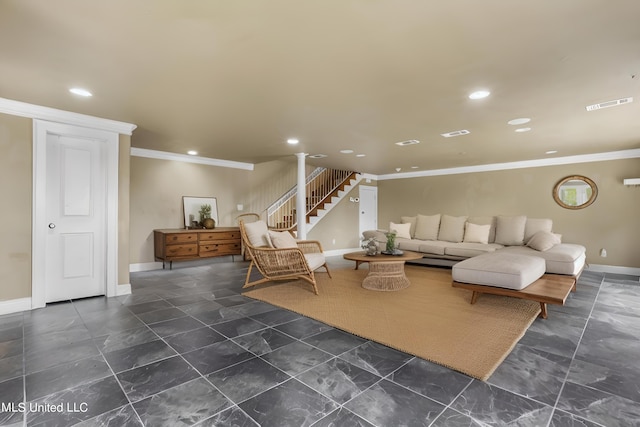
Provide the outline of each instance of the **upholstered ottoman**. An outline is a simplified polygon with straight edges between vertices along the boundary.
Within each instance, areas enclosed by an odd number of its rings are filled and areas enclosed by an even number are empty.
[[[531,284],[544,275],[546,266],[544,258],[518,254],[496,252],[476,256],[457,263],[452,268],[453,281],[458,282],[497,287],[515,290],[521,290]]]

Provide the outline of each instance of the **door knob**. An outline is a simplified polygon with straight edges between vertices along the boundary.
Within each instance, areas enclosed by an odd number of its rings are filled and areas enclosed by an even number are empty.
[[[53,223],[49,223],[48,228],[53,229],[57,226]]]

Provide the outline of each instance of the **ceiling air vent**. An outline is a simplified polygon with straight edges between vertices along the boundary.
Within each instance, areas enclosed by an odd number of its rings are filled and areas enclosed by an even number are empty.
[[[441,134],[441,136],[446,137],[446,138],[453,137],[470,134],[470,131],[466,130],[456,130],[458,131],[454,131],[446,133]]]
[[[404,146],[411,145],[419,144],[419,141],[417,140],[408,140],[406,141],[396,142],[395,144],[400,146]]]
[[[633,102],[633,97],[624,98],[610,101],[608,101],[597,104],[586,106],[586,111],[592,111],[601,109],[606,108],[618,106],[626,104]]]

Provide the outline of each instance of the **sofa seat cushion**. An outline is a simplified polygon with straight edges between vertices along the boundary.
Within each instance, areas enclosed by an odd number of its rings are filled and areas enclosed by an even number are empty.
[[[545,272],[545,261],[538,257],[498,251],[473,257],[455,264],[452,268],[453,281],[498,287],[517,290],[523,289],[541,277]]]
[[[488,253],[494,252],[499,249],[503,248],[503,246],[499,244],[491,243],[493,244],[471,243],[464,243],[449,243],[445,248],[445,255],[457,256],[462,257],[472,257]]]
[[[586,248],[581,245],[565,243],[560,243],[545,251],[539,251],[525,246],[511,247],[507,247],[498,251],[501,253],[509,253],[534,256],[540,257],[546,261],[546,273],[556,274],[575,275],[582,270],[585,264],[586,256]]]
[[[421,240],[412,239],[396,238],[396,245],[397,243],[399,249],[402,250],[414,251],[415,252],[420,252],[419,247],[422,242]]]

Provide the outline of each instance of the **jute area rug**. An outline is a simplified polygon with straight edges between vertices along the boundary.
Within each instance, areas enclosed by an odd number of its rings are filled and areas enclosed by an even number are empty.
[[[412,286],[399,291],[386,292],[367,290],[360,286],[367,273],[367,265],[362,265],[359,270],[334,270],[332,280],[323,272],[316,272],[319,295],[314,295],[310,285],[301,280],[262,285],[246,291],[243,295],[275,305],[317,320],[342,330],[433,362],[485,381],[507,356],[541,311],[538,303],[503,296],[481,295],[475,305],[470,304],[471,293],[467,290],[452,288],[451,270],[407,265],[405,269]]]

